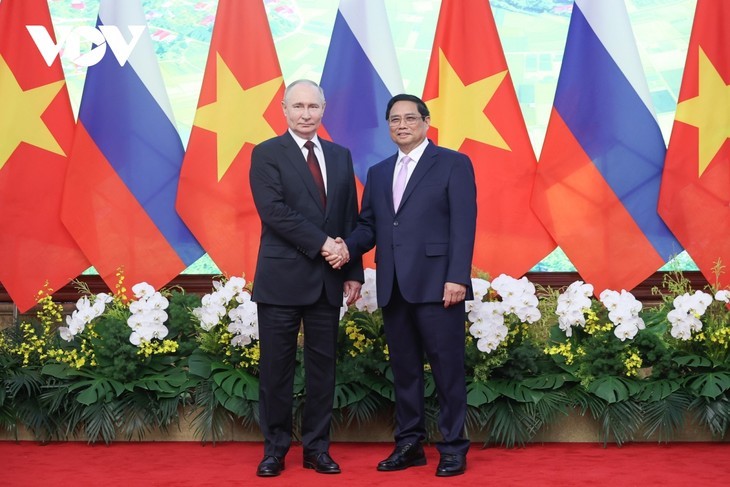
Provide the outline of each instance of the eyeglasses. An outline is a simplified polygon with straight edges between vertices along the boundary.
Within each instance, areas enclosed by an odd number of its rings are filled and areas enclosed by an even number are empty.
[[[388,119],[389,127],[399,127],[404,120],[405,124],[409,126],[413,126],[417,124],[419,120],[425,120],[425,116],[407,115],[402,118],[398,116],[395,116]]]

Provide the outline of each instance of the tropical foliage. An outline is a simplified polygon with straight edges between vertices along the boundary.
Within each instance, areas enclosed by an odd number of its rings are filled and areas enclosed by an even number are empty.
[[[563,289],[540,288],[523,278],[476,276],[472,281],[476,299],[467,303],[465,322],[469,434],[486,442],[510,447],[526,443],[569,414],[589,415],[597,423],[603,444],[642,440],[670,441],[688,425],[699,426],[718,438],[725,437],[730,423],[730,291],[713,287],[694,289],[680,273],[666,275],[662,287],[655,290],[658,304],[647,308],[627,291],[604,290],[596,297],[591,285],[578,281]],[[215,278],[211,292],[201,297],[174,289],[156,291],[143,282],[134,286],[128,300],[122,272],[114,294],[93,294],[81,286],[79,299],[71,310],[52,300],[50,289],[38,294],[37,316],[0,332],[0,424],[12,433],[23,427],[41,441],[77,438],[107,443],[121,439],[142,438],[154,431],[163,434],[185,418],[200,441],[221,441],[236,424],[255,429],[258,422],[258,320],[250,292],[252,284],[239,277]],[[341,314],[334,412],[335,428],[365,428],[377,421],[392,420],[394,394],[381,314],[376,305],[375,271],[367,269],[361,299]],[[426,400],[430,431],[435,435],[438,410],[434,383],[426,364]],[[302,366],[296,367],[293,414],[297,425],[306,396]]]

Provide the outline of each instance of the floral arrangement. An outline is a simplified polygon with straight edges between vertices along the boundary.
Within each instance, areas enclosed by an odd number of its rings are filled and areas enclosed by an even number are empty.
[[[199,332],[198,336],[201,350],[218,357],[225,363],[238,367],[248,368],[255,373],[258,363],[260,353],[258,345],[258,318],[256,305],[251,300],[251,296],[243,277],[232,277],[213,281],[214,291],[201,297],[201,306],[193,309],[192,314],[198,321]]]
[[[593,286],[576,280],[557,299],[558,328],[564,333],[564,337],[555,337],[558,343],[546,347],[545,352],[554,357],[587,386],[597,377],[613,376],[637,377],[644,364],[646,356],[652,351],[656,363],[657,348],[662,349],[657,336],[652,333],[638,334],[647,327],[640,315],[642,304],[630,293],[624,290],[620,292],[605,289],[600,295],[599,300],[591,299],[593,292]]]
[[[335,401],[335,422],[339,425],[347,425],[353,420],[360,424],[365,424],[387,405],[394,401],[394,393],[389,373],[389,351],[384,336],[382,314],[377,305],[377,296],[375,278],[375,270],[369,268],[364,271],[364,280],[360,297],[349,310],[343,302],[338,341],[338,362]]]
[[[235,422],[239,422],[250,427],[258,421],[258,368],[260,353],[258,338],[258,318],[256,305],[251,300],[250,288],[244,277],[222,277],[212,280],[213,291],[203,296],[199,305],[189,310],[189,316],[195,327],[197,348],[193,351],[189,360],[189,374],[195,381],[195,406],[198,411],[192,420],[197,433],[203,440],[217,441],[225,436]]]
[[[727,321],[728,315],[728,303],[730,303],[730,290],[719,290],[714,295],[701,291],[695,291],[693,295],[687,292],[675,297],[673,301],[673,308],[667,315],[667,319],[671,327],[669,333],[675,340],[689,342],[688,346],[676,342],[677,347],[689,351],[693,350],[706,354],[708,358],[718,363],[725,363],[728,359],[728,350],[730,346],[730,327]]]
[[[537,432],[569,411],[592,415],[601,426],[602,441],[626,442],[641,435],[667,441],[690,419],[722,438],[730,424],[730,290],[711,286],[697,291],[679,274],[667,274],[661,289],[656,290],[661,304],[646,307],[628,291],[605,290],[596,297],[592,286],[579,280],[560,290],[537,287],[527,279],[500,275],[493,279],[478,274],[472,280],[474,299],[466,303],[465,327],[469,430],[484,433],[488,442],[511,446],[529,441]],[[111,442],[120,434],[141,437],[152,429],[165,429],[176,422],[183,411],[190,410],[196,435],[204,441],[223,439],[234,422],[254,427],[258,419],[258,323],[256,305],[251,300],[251,284],[242,277],[215,277],[211,292],[199,297],[174,290],[156,290],[144,282],[133,286],[128,299],[122,274],[114,293],[94,294],[83,288],[72,310],[54,302],[49,289],[39,292],[37,316],[0,332],[0,424],[11,430],[22,424],[42,440],[82,436],[91,441]],[[349,307],[343,305],[338,340],[338,362],[334,409],[336,425],[363,424],[389,412],[395,400],[381,313],[377,306],[374,269],[367,269],[360,299]],[[426,364],[426,404],[435,419],[438,405],[429,368]],[[305,395],[302,367],[295,374],[295,408],[299,408]]]
[[[539,366],[537,362],[542,354],[537,344],[546,338],[547,323],[543,318],[535,285],[525,278],[518,279],[503,274],[490,281],[483,278],[472,278],[474,298],[466,303],[468,335],[467,340],[467,359],[474,371],[474,379],[480,382],[486,382],[491,377],[517,378],[532,374]]]
[[[0,395],[0,403],[11,399],[17,407],[10,423],[19,422],[18,411],[26,411],[30,416],[24,422],[40,439],[50,439],[67,434],[82,434],[92,441],[101,440],[108,443],[120,432],[128,436],[144,434],[151,426],[134,418],[153,416],[154,427],[165,429],[177,419],[177,406],[187,400],[188,377],[183,368],[186,358],[181,352],[181,343],[187,342],[192,329],[187,320],[181,320],[180,309],[186,307],[191,297],[175,291],[158,292],[144,282],[132,287],[134,298],[127,298],[123,274],[119,271],[115,295],[100,293],[95,295],[79,282],[80,299],[76,303],[75,309],[63,319],[63,305],[53,302],[50,289],[39,293],[39,309],[36,320],[25,321],[19,325],[20,333],[12,328],[3,331],[0,341],[0,360],[6,368],[3,380],[8,396]],[[47,419],[53,416],[65,417],[67,422]]]

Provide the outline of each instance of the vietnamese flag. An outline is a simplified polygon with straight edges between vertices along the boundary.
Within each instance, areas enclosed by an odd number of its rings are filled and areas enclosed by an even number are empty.
[[[248,178],[251,152],[256,144],[284,132],[287,126],[281,105],[285,88],[263,2],[255,1],[220,0],[196,114],[180,177],[177,204],[178,212],[219,269],[226,275],[253,275],[260,240],[260,221],[253,202]]]
[[[435,143],[467,154],[473,162],[476,176],[478,205],[476,241],[473,260],[474,266],[494,276],[504,273],[516,277],[522,276],[557,246],[529,205],[537,164],[507,66],[488,0],[443,0],[441,7],[423,97],[431,112],[431,125],[428,136]]]
[[[730,28],[730,3],[725,1],[698,0],[678,103],[663,174],[659,203],[659,213],[692,258],[708,281],[720,287],[730,286],[730,275],[727,266],[730,262],[730,141]],[[716,277],[713,268],[718,261],[726,270]]]
[[[61,64],[57,57],[48,67],[32,39],[25,25],[41,25],[55,38],[47,0],[3,0],[0,4],[0,129],[0,228],[0,280],[22,313],[36,304],[37,293],[46,285],[55,291],[83,272],[90,264],[61,221],[60,210],[62,194],[75,123]]]

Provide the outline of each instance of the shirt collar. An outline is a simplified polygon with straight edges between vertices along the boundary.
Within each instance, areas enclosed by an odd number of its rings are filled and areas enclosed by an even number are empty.
[[[413,162],[417,163],[420,159],[429,143],[429,139],[425,138],[418,146],[413,149],[410,153],[406,154],[399,149],[398,152],[398,157],[397,162],[401,160],[404,156],[408,155]]]
[[[301,137],[296,134],[290,129],[288,129],[289,133],[293,138],[300,149],[302,149],[304,145],[308,140]],[[316,148],[323,149],[318,138],[317,133],[311,139],[314,144]]]

